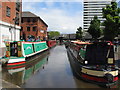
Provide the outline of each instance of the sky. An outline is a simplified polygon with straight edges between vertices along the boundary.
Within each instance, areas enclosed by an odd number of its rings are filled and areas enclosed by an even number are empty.
[[[22,7],[23,11],[29,11],[37,15],[37,16],[41,16],[39,17],[44,20],[44,21],[48,26],[48,31],[58,31],[62,34],[68,34],[75,33],[78,27],[83,27],[83,0],[24,0]]]

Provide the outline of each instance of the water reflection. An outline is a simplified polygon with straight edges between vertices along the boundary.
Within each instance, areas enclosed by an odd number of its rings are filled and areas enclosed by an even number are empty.
[[[30,63],[29,61],[29,63],[27,62],[25,66],[20,68],[12,69],[3,68],[2,71],[2,78],[4,81],[9,83],[10,84],[14,84],[20,86],[24,83],[27,81],[25,80],[27,80],[39,70],[41,69],[45,69],[43,67],[47,64],[48,56],[44,56],[46,57],[39,59],[41,58],[36,59],[35,61],[34,59],[34,63]],[[3,83],[2,85],[5,89],[7,87],[6,84]],[[15,87],[10,87],[13,88]]]

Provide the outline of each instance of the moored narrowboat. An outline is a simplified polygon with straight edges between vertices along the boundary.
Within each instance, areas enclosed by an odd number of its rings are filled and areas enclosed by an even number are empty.
[[[7,68],[15,67],[13,68],[18,68],[24,66],[25,64],[25,62],[29,61],[31,57],[33,57],[38,54],[49,49],[48,48],[46,41],[34,42],[30,42],[18,41],[14,41],[12,42],[6,42],[6,47],[7,51],[6,49],[6,54],[4,58],[2,59],[4,59],[8,62],[5,64],[9,67]]]
[[[65,45],[67,49],[68,54],[70,63],[73,70],[73,72],[82,79],[89,82],[92,82],[99,85],[104,86],[111,86],[116,84],[118,80],[118,70],[115,65],[114,52],[114,48],[112,43],[108,42],[95,42],[91,43],[87,42],[73,41],[71,42],[67,42]]]
[[[57,42],[56,44],[56,40],[48,40],[47,43],[48,47],[51,48],[55,46],[56,46]]]

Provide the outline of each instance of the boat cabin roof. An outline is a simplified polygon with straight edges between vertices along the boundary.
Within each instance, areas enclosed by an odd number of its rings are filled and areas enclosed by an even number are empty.
[[[71,42],[76,44],[83,45],[92,44],[92,43],[80,41],[71,41]]]

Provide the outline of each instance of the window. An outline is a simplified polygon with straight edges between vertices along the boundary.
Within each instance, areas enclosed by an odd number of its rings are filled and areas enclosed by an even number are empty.
[[[33,31],[36,31],[37,27],[33,27]]]
[[[19,24],[19,13],[16,12],[16,21],[15,21],[18,26]]]
[[[30,18],[29,19],[28,17],[27,22],[30,22]]]
[[[27,31],[30,31],[30,27],[27,27]]]
[[[20,2],[16,2],[16,10],[19,11],[20,11]]]
[[[23,17],[21,20],[21,23],[23,23]]]
[[[10,17],[10,9],[7,5],[6,10],[6,16]]]
[[[33,22],[36,22],[37,21],[36,18],[33,18]]]

